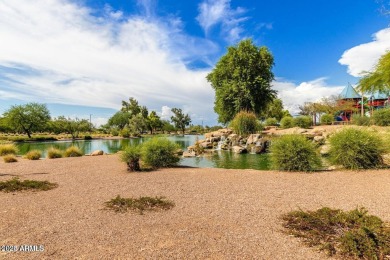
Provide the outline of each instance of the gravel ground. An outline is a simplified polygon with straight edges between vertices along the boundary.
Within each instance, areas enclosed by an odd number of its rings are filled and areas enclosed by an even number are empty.
[[[348,210],[363,206],[386,221],[390,221],[390,174],[389,170],[352,172],[320,172],[312,174],[248,170],[234,170],[203,168],[177,168],[141,173],[127,173],[125,164],[121,163],[116,155],[32,161],[21,159],[18,163],[6,164],[0,161],[0,180],[6,180],[18,175],[22,179],[48,180],[59,184],[58,188],[49,191],[12,193],[0,193],[0,245],[44,245],[44,252],[0,252],[0,259],[189,259],[325,259],[325,254],[304,246],[299,240],[283,233],[280,215],[299,208],[313,210],[326,206]],[[116,213],[104,209],[104,202],[119,194],[124,197],[153,196],[165,196],[177,205],[170,211],[147,212],[143,215],[135,213]]]

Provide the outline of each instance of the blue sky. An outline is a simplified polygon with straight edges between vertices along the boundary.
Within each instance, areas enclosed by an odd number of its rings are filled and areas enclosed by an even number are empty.
[[[273,84],[284,104],[293,113],[297,113],[297,106],[307,101],[315,101],[324,96],[336,94],[348,83],[356,84],[361,72],[371,70],[378,58],[390,48],[389,18],[381,10],[381,3],[375,0],[309,1],[310,0],[290,1],[205,0],[201,1],[147,0],[35,0],[2,0],[0,6],[0,114],[14,104],[33,102],[47,103],[53,116],[63,115],[88,119],[91,113],[94,124],[104,123],[120,106],[121,102],[132,95],[151,110],[156,110],[163,118],[169,118],[171,107],[179,107],[191,115],[194,123],[216,124],[216,116],[213,112],[214,94],[205,77],[229,46],[249,37],[258,45],[266,45],[275,57],[274,71],[276,79]]]

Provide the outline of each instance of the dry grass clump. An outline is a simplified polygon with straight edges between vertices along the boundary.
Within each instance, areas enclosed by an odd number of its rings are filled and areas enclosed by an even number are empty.
[[[338,255],[345,259],[386,259],[390,258],[390,227],[385,224],[381,219],[375,216],[367,214],[367,210],[363,208],[353,210],[345,212],[341,210],[324,207],[316,211],[294,211],[286,214],[282,217],[284,221],[284,227],[288,229],[288,233],[301,238],[310,246],[318,246],[321,250],[325,250],[330,255]]]
[[[139,211],[142,215],[144,211],[167,210],[173,208],[175,204],[171,201],[164,198],[166,197],[140,197],[136,199],[134,198],[123,198],[118,195],[117,197],[106,202],[105,204],[108,209],[111,209],[117,212],[125,212],[129,210]]]
[[[41,152],[37,150],[32,150],[28,152],[25,156],[25,158],[27,158],[29,160],[39,160],[41,157]]]
[[[13,154],[7,154],[9,155],[5,155],[3,158],[4,162],[7,163],[11,163],[16,162],[18,161],[15,155]]]
[[[7,192],[11,192],[27,190],[38,191],[40,190],[45,191],[58,187],[58,184],[45,181],[27,180],[21,181],[16,177],[10,180],[0,182],[0,191]]]
[[[63,156],[63,152],[60,150],[53,147],[52,147],[48,150],[47,157],[47,158],[52,159],[58,158],[62,158]]]
[[[82,151],[77,147],[75,146],[70,146],[72,147],[67,148],[64,153],[64,157],[79,157],[83,155]]]
[[[2,156],[10,154],[16,154],[18,150],[15,144],[0,144],[0,156]]]

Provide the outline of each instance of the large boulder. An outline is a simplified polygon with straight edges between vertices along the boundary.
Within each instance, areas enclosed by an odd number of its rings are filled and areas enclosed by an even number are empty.
[[[320,150],[320,154],[323,155],[328,155],[330,150],[330,146],[326,144],[322,146]]]
[[[257,141],[261,138],[261,134],[251,134],[247,139],[246,145],[247,143],[247,145],[252,144],[256,144]]]
[[[92,152],[91,155],[91,156],[95,156],[104,155],[104,151],[102,150],[96,150]]]
[[[201,146],[202,147],[206,149],[212,149],[213,147],[213,143],[211,142],[204,142],[200,144]]]
[[[233,152],[238,154],[247,153],[247,149],[245,147],[239,146],[233,146],[232,148]]]
[[[194,151],[190,152],[183,152],[183,157],[195,157],[196,155]]]

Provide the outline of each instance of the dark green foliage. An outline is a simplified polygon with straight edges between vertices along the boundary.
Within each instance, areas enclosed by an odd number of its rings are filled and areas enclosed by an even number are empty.
[[[243,136],[247,136],[247,135],[255,133],[261,129],[261,127],[257,118],[255,114],[251,112],[240,111],[236,116],[235,116],[230,125],[230,126],[236,134]]]
[[[139,163],[139,161],[141,157],[141,151],[140,146],[128,146],[122,153],[120,157],[123,162],[127,163],[128,167],[128,171],[140,171],[141,169]]]
[[[341,165],[348,169],[366,169],[379,167],[383,164],[382,155],[384,152],[384,148],[381,139],[376,133],[364,130],[353,128],[346,128],[335,134],[329,139],[331,145],[329,153],[331,162],[338,165]]]
[[[70,146],[72,147],[67,148],[64,153],[64,157],[79,157],[83,155],[82,151],[77,147],[75,146]]]
[[[264,123],[265,126],[277,126],[278,124],[278,122],[276,118],[267,118]]]
[[[390,230],[385,225],[380,218],[367,214],[367,211],[363,208],[345,212],[341,210],[332,209],[325,207],[315,211],[294,211],[286,214],[282,217],[284,221],[284,227],[289,229],[289,233],[297,237],[303,238],[306,243],[310,246],[317,246],[322,250],[326,250],[329,255],[339,255],[351,259],[361,258],[366,259],[384,259],[390,256]]]
[[[176,155],[176,151],[180,148],[177,144],[165,138],[157,138],[157,137],[149,140],[142,145],[141,149],[142,161],[146,164],[154,168],[168,167],[177,165],[180,160],[180,158]]]
[[[331,125],[334,120],[335,122],[334,116],[331,114],[323,114],[321,117],[320,122],[321,120],[321,124],[326,125]]]
[[[41,156],[41,152],[38,150],[32,150],[28,152],[25,156],[25,158],[27,158],[29,160],[39,160]]]
[[[111,135],[114,136],[118,136],[119,134],[119,130],[116,128],[112,128],[110,131]]]
[[[319,156],[315,150],[314,144],[301,135],[286,135],[272,140],[270,148],[270,156],[272,167],[277,170],[286,171],[303,171],[307,172],[316,170],[321,167],[321,161]]]
[[[13,154],[8,154],[4,156],[3,159],[5,163],[11,163],[16,162],[18,161],[15,155]]]
[[[258,47],[253,44],[252,40],[246,39],[234,46],[229,47],[227,54],[220,58],[214,69],[207,76],[207,80],[211,83],[216,95],[214,110],[219,116],[218,121],[225,124],[231,121],[237,113],[243,110],[253,112],[258,115],[266,108],[268,104],[274,100],[276,93],[271,87],[274,76],[271,70],[274,64],[274,60],[272,55],[266,47]]]
[[[78,138],[80,133],[81,132],[85,131],[89,131],[91,128],[90,122],[88,120],[84,119],[81,120],[77,118],[75,119],[67,118],[64,116],[59,116],[58,118],[54,119],[51,123],[54,130],[59,133],[66,133],[71,135],[72,139]]]
[[[129,112],[117,111],[108,121],[108,126],[117,128],[122,129],[129,124],[129,119],[131,118],[132,114]]]
[[[139,197],[138,199],[132,198],[123,198],[118,195],[117,197],[106,202],[105,204],[108,209],[111,209],[117,212],[126,212],[129,210],[138,211],[142,214],[145,211],[168,210],[175,206],[174,202],[165,199],[165,197]]]
[[[287,117],[283,117],[280,122],[280,127],[284,129],[290,128],[294,126],[294,121],[292,117],[290,116],[285,116]]]
[[[52,189],[57,187],[59,186],[55,183],[51,183],[47,181],[45,181],[27,180],[21,181],[16,177],[10,180],[0,182],[0,191],[6,192],[10,192],[26,190],[31,190],[35,191],[38,190],[42,190],[44,191]]]
[[[89,135],[85,135],[84,138],[84,140],[92,140],[93,138]]]
[[[300,127],[303,128],[310,128],[312,124],[312,119],[308,116],[299,116],[294,118],[293,117],[294,126]]]
[[[390,126],[390,108],[385,108],[383,109],[379,109],[374,111],[373,116],[373,118],[375,125],[382,126]]]
[[[176,108],[172,108],[171,110],[174,114],[175,115],[171,117],[172,122],[174,123],[175,127],[181,130],[182,130],[184,136],[185,131],[185,127],[189,125],[191,123],[191,119],[189,115],[188,114],[184,114],[181,109]]]
[[[129,128],[128,127],[124,127],[120,132],[120,136],[124,137],[125,138],[129,138],[131,136],[131,132]]]
[[[359,114],[354,114],[352,117],[352,123],[359,126],[368,126],[372,125],[372,120],[371,118],[366,116],[362,116]]]
[[[50,119],[50,113],[46,106],[47,105],[35,103],[29,103],[25,105],[21,105],[13,106],[3,114],[7,125],[14,130],[19,132],[23,132],[27,134],[30,139],[32,132],[44,130],[47,124]]]
[[[273,101],[268,104],[265,110],[261,114],[261,118],[276,118],[277,121],[280,121],[283,117],[287,116],[291,116],[288,110],[284,110],[282,100],[278,98],[275,98]]]

